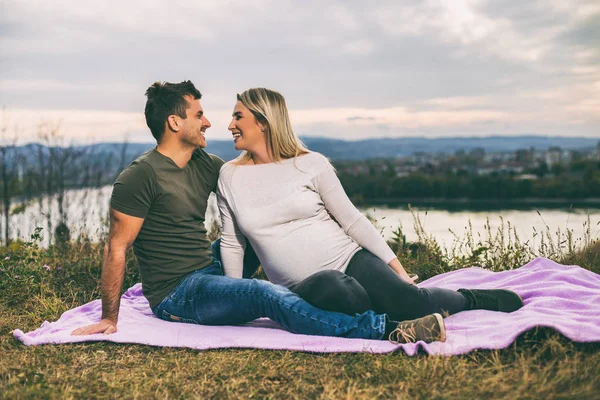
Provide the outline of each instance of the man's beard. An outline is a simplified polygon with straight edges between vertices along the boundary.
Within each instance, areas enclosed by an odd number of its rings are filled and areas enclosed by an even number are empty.
[[[192,147],[199,148],[205,148],[206,146],[206,141],[203,135],[201,130],[199,130],[196,135],[185,135],[182,139],[183,142],[188,145]]]

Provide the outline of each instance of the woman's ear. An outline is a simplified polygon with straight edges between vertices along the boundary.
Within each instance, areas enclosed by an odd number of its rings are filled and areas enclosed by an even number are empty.
[[[262,122],[258,122],[257,120],[257,124],[258,124],[261,131],[262,132],[264,133],[265,132],[268,130],[269,126],[268,122],[266,120]]]
[[[176,115],[170,115],[167,120],[168,127],[171,131],[176,132],[177,132],[180,130],[180,126],[178,118]]]

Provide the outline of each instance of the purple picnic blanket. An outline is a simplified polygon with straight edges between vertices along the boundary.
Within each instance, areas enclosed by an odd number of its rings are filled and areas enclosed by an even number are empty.
[[[576,342],[600,342],[600,275],[578,267],[561,265],[544,258],[539,258],[516,270],[496,272],[474,267],[442,274],[421,283],[420,287],[467,288],[506,288],[516,291],[524,300],[524,307],[511,314],[479,310],[462,312],[446,318],[447,341],[428,344],[421,342],[414,344],[394,345],[384,340],[353,339],[292,334],[268,319],[259,319],[242,326],[207,326],[162,321],[153,315],[141,290],[141,284],[134,285],[122,296],[118,332],[111,335],[71,336],[70,332],[75,328],[98,321],[101,314],[101,302],[97,300],[65,312],[56,323],[44,322],[39,329],[26,333],[16,329],[13,335],[26,345],[55,344],[95,341],[107,341],[119,343],[136,343],[156,346],[187,347],[201,350],[220,348],[248,348],[290,350],[313,352],[356,352],[387,353],[402,349],[409,355],[415,355],[420,347],[430,354],[454,355],[466,353],[476,349],[500,349],[509,346],[518,335],[534,327],[551,327]]]

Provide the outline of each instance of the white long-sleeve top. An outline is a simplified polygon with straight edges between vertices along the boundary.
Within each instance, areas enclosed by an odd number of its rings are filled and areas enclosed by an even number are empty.
[[[252,165],[236,165],[231,162],[224,164],[221,169],[218,184],[218,203],[222,221],[221,256],[226,276],[241,278],[243,271],[243,258],[247,239],[255,251],[270,281],[288,287],[296,284],[315,273],[324,270],[334,270],[345,271],[353,255],[363,247],[387,263],[394,259],[395,255],[368,219],[356,209],[347,196],[330,162],[321,154],[312,152],[305,155],[275,163]]]

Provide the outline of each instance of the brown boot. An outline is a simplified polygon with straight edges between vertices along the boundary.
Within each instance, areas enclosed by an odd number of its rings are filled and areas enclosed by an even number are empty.
[[[400,322],[395,330],[390,333],[388,340],[392,343],[396,344],[413,343],[419,341],[423,341],[429,343],[437,341],[444,342],[446,339],[446,334],[445,325],[442,316],[438,312],[418,319]]]

